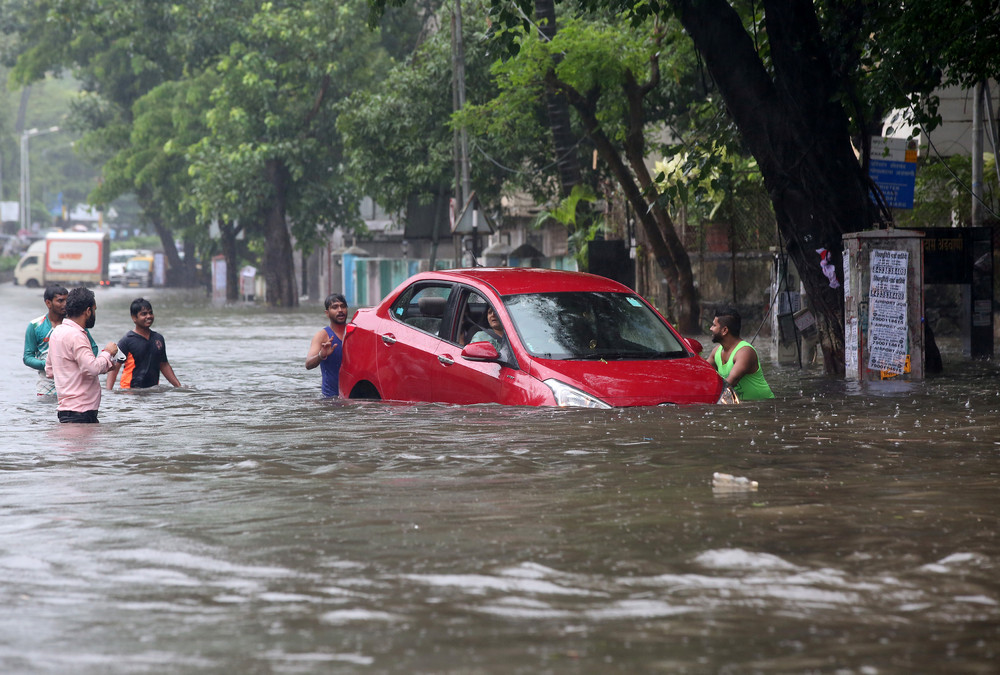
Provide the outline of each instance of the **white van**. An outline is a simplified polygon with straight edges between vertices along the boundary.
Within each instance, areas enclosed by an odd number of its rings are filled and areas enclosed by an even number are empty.
[[[14,274],[15,284],[31,287],[39,287],[44,279],[44,267],[47,245],[44,238],[31,243],[15,267]]]
[[[46,235],[45,240],[33,243],[14,269],[15,284],[31,287],[39,287],[57,283],[64,284],[74,283],[100,285],[107,283],[108,275],[110,240],[106,233],[94,232],[53,232]]]

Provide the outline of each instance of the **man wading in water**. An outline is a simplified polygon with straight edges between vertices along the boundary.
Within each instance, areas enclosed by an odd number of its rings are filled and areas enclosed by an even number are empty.
[[[733,388],[741,401],[761,400],[775,398],[763,375],[757,353],[751,344],[739,338],[741,327],[741,317],[736,309],[727,307],[718,311],[710,328],[713,342],[718,344],[708,359],[718,372]]]
[[[330,320],[330,325],[319,330],[312,339],[305,363],[306,370],[310,370],[320,366],[322,375],[321,390],[324,397],[337,397],[339,393],[339,373],[342,357],[343,343],[348,315],[348,306],[344,295],[335,293],[329,295],[324,302],[326,316]]]

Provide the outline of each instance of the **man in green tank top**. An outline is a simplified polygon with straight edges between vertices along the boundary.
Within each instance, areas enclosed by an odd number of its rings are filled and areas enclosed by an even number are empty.
[[[732,386],[741,401],[749,401],[775,398],[763,375],[757,353],[750,343],[740,338],[741,316],[735,308],[727,307],[718,310],[711,326],[712,341],[719,345],[713,351],[708,360],[725,380]]]

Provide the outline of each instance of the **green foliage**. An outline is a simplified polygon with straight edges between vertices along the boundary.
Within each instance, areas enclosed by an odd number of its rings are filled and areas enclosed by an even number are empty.
[[[541,210],[534,220],[533,226],[537,228],[542,226],[547,220],[552,219],[572,230],[576,230],[578,209],[581,202],[592,203],[597,200],[597,196],[588,185],[578,184],[573,187],[570,195],[551,210]]]
[[[344,175],[342,144],[335,126],[337,105],[362,83],[381,77],[387,61],[377,44],[377,35],[364,29],[368,7],[361,1],[314,0],[287,6],[266,2],[241,29],[239,37],[215,66],[219,82],[211,94],[211,107],[206,116],[209,133],[191,149],[191,175],[200,213],[204,216],[214,215],[228,220],[255,219],[277,198],[285,205],[296,237],[307,247],[317,241],[319,231],[337,225],[352,227],[360,224],[357,208],[360,198]],[[276,162],[288,176],[287,193],[276,193],[273,181],[268,180],[268,165]]]
[[[910,210],[897,209],[894,213],[898,225],[902,227],[949,227],[954,225],[971,226],[971,163],[968,157],[954,156],[941,159],[922,159],[917,169],[914,191],[914,208]],[[1000,183],[997,176],[995,156],[987,153],[984,157],[983,190],[986,207],[996,213],[1000,213]]]
[[[128,239],[117,239],[112,242],[112,250],[115,251],[125,249],[141,249],[154,250],[158,249],[160,245],[160,241],[158,237],[151,235],[143,235],[126,238]]]
[[[605,224],[603,220],[598,218],[591,219],[582,226],[578,221],[579,207],[581,203],[594,203],[597,199],[597,195],[588,185],[578,184],[573,187],[570,195],[564,199],[551,210],[541,210],[532,223],[534,228],[540,228],[549,220],[553,220],[565,226],[569,232],[569,249],[574,255],[579,269],[583,270],[587,268],[587,244],[594,239],[603,231]]]
[[[655,163],[658,187],[661,193],[674,207],[675,212],[683,208],[689,222],[698,223],[705,220],[730,219],[733,214],[729,213],[739,196],[747,191],[763,189],[763,179],[754,159],[730,153],[724,146],[709,143],[703,146],[692,146],[690,150],[681,150],[670,157]]]
[[[500,134],[478,133],[464,115],[449,123],[452,113],[452,71],[450,33],[446,29],[430,36],[405,62],[396,64],[384,78],[355,93],[339,107],[338,128],[344,136],[348,171],[359,187],[389,211],[403,211],[413,196],[426,205],[437,195],[452,194],[454,178],[454,124],[469,125],[472,187],[483,204],[498,205],[501,189],[519,187],[540,189],[544,181],[531,168],[552,161],[544,153],[546,146],[544,127],[536,118],[532,124]],[[471,1],[463,6],[467,110],[493,97],[497,91],[489,75],[495,56],[485,35],[477,29],[477,19],[485,13],[480,1]],[[446,26],[450,14],[445,8],[438,18]]]
[[[501,137],[537,126],[546,90],[546,79],[550,70],[560,80],[585,96],[597,99],[598,117],[610,137],[621,141],[624,131],[623,121],[626,103],[621,95],[621,87],[627,73],[640,76],[648,66],[649,58],[657,49],[651,41],[650,26],[640,29],[617,25],[613,22],[595,22],[569,16],[551,41],[543,39],[532,29],[522,34],[518,43],[520,47],[516,57],[495,63],[493,73],[500,91],[498,96],[485,104],[469,106],[456,118],[456,122],[466,124],[474,133]]]

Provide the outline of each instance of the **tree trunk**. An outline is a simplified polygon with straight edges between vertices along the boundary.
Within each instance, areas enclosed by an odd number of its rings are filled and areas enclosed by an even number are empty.
[[[266,295],[267,304],[273,307],[294,307],[298,305],[298,295],[294,269],[291,240],[286,221],[286,204],[289,176],[287,168],[280,160],[272,159],[267,162],[265,167],[266,177],[272,187],[273,195],[263,214],[265,241],[265,249],[263,259],[263,275],[267,286]]]
[[[836,80],[826,54],[813,4],[808,0],[763,0],[774,78],[763,65],[735,10],[724,0],[673,0],[681,21],[702,56],[750,152],[756,158],[774,206],[777,222],[787,250],[797,267],[817,317],[826,370],[833,375],[844,373],[843,291],[831,288],[821,269],[818,249],[826,249],[842,280],[842,234],[865,229],[873,220],[865,177],[850,144],[848,119],[835,93]]]
[[[190,286],[195,284],[193,277],[189,272],[184,260],[180,257],[172,231],[164,222],[160,215],[156,201],[146,194],[146,190],[142,189],[137,196],[137,200],[144,214],[159,238],[166,258],[167,271],[166,280],[168,286]]]
[[[560,181],[561,197],[565,199],[571,195],[574,186],[582,182],[582,174],[576,151],[578,140],[572,132],[569,103],[562,93],[549,89],[546,95],[546,105],[550,129],[552,134],[556,164]],[[535,13],[540,32],[548,42],[557,34],[556,12],[554,0],[535,0]],[[579,216],[581,209],[585,209],[585,203],[582,199],[577,206]],[[560,61],[557,54],[556,65]]]
[[[239,277],[237,251],[236,246],[238,229],[231,221],[219,222],[220,244],[226,265],[226,302],[237,302],[239,298]]]
[[[553,71],[548,72],[546,79],[548,87],[562,92],[580,115],[588,136],[595,145],[599,155],[608,165],[641,224],[648,243],[676,302],[674,319],[680,332],[692,333],[700,330],[700,308],[689,257],[666,210],[658,203],[656,186],[645,165],[643,98],[656,85],[659,70],[654,61],[651,81],[641,86],[631,76],[627,78],[624,94],[629,102],[629,119],[624,151],[628,165],[623,161],[621,152],[603,130],[597,117],[595,102],[558,79]]]

